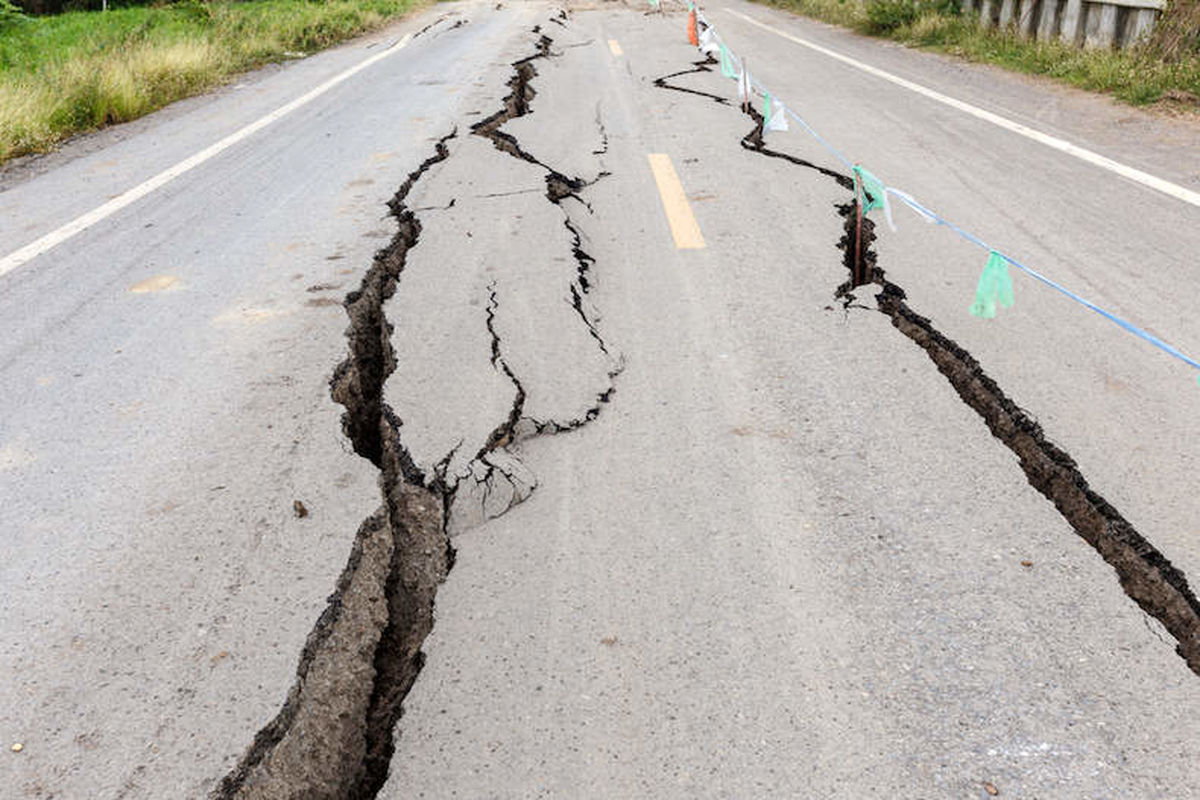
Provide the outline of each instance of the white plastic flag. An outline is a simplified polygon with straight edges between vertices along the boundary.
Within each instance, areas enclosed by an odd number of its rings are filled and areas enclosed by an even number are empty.
[[[919,204],[911,194],[889,187],[884,191],[889,194],[894,195],[922,217],[926,223],[933,224],[938,224],[939,220],[937,216]]]
[[[789,129],[784,105],[767,91],[764,95],[764,106],[763,110],[764,124],[764,131],[785,131]]]
[[[699,38],[699,48],[702,53],[709,56],[714,56],[719,54],[721,50],[720,46],[711,27],[705,27]]]
[[[743,59],[743,64],[740,72],[738,84],[738,92],[739,100],[744,104],[748,103],[752,95],[752,84],[750,74],[746,68]]]

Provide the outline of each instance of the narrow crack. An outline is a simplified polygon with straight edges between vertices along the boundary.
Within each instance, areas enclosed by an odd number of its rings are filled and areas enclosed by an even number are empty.
[[[963,402],[982,418],[993,436],[1017,456],[1028,483],[1054,505],[1066,522],[1116,571],[1121,588],[1145,613],[1156,618],[1176,640],[1176,650],[1193,672],[1200,676],[1200,603],[1183,574],[1103,497],[1092,489],[1070,455],[1045,437],[1040,425],[1012,401],[969,352],[937,330],[931,321],[910,309],[904,289],[887,279],[874,251],[874,222],[860,211],[861,202],[857,194],[848,202],[834,205],[844,222],[842,236],[837,244],[849,277],[834,293],[849,308],[855,302],[854,288],[877,286],[877,310],[889,317],[894,327],[923,349]],[[833,180],[843,188],[855,191],[854,178],[785,153],[769,150],[763,142],[763,117],[749,104],[742,111],[753,119],[755,128],[740,141],[745,149],[788,162]],[[694,68],[655,79],[656,87],[706,97],[724,106],[731,105],[721,96],[669,84],[665,81],[682,75],[710,72],[711,59],[694,64]]]
[[[439,17],[422,28],[415,33],[412,38],[417,39],[453,16],[452,14],[446,14]],[[459,18],[450,26],[443,31],[439,31],[439,35],[442,33],[460,28],[468,24],[470,20],[463,18]]]
[[[597,156],[602,156],[607,154],[609,149],[609,138],[607,130],[602,118],[600,102],[596,102],[595,123],[601,139],[601,144],[599,148],[592,151],[591,154]]]
[[[475,460],[484,461],[488,453],[511,444],[517,426],[522,417],[527,394],[523,385],[504,358],[501,349],[501,338],[495,328],[495,319],[499,303],[494,281],[489,287],[489,300],[486,313],[486,326],[491,338],[491,362],[494,367],[498,367],[513,385],[515,391],[514,399],[507,417],[492,433],[477,454]]]
[[[657,88],[703,97],[723,106],[732,107],[732,103],[724,96],[687,87],[666,83],[671,79],[692,74],[712,72],[711,65],[719,63],[710,56],[701,61],[694,62],[692,69],[675,72],[655,79],[652,84]]]

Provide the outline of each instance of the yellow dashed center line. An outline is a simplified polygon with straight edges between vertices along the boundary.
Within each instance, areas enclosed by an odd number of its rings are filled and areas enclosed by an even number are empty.
[[[146,293],[164,291],[174,286],[178,281],[178,277],[167,275],[158,275],[139,282],[129,287],[128,291],[132,293]]]
[[[620,57],[623,55],[623,51],[618,41],[614,39],[610,39],[608,42],[609,47],[614,57]]]
[[[704,249],[705,242],[679,179],[670,158],[667,154],[648,154],[648,158],[677,249]]]

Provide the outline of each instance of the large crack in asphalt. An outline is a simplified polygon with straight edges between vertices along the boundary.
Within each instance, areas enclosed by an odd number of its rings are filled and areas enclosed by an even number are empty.
[[[835,204],[835,210],[843,219],[843,234],[837,244],[849,277],[834,293],[848,308],[855,299],[855,288],[877,286],[876,310],[888,316],[894,327],[922,349],[949,383],[961,400],[982,418],[995,439],[1016,455],[1029,484],[1054,505],[1063,518],[1115,571],[1123,591],[1147,614],[1155,618],[1176,639],[1176,652],[1193,672],[1200,676],[1200,603],[1184,575],[1106,499],[1092,489],[1070,454],[1046,438],[1041,426],[1009,397],[970,353],[937,329],[929,319],[910,309],[904,289],[887,279],[885,271],[878,266],[873,221],[863,214],[857,191],[849,202]],[[777,158],[835,181],[840,187],[856,191],[853,177],[765,147],[762,115],[747,103],[742,110],[754,121],[754,128],[740,141],[743,148],[768,157]],[[667,83],[670,79],[689,74],[711,72],[714,58],[694,63],[693,69],[673,73],[653,81],[656,87],[706,97],[725,107],[732,104],[715,94]]]
[[[452,132],[436,142],[434,153],[409,175],[388,204],[398,228],[389,245],[377,253],[359,288],[346,296],[348,355],[330,378],[331,397],[345,408],[341,424],[355,451],[379,470],[383,504],[358,529],[346,564],[301,652],[294,681],[278,714],[256,734],[240,760],[209,794],[213,800],[249,799],[362,800],[375,797],[387,779],[404,701],[424,663],[421,646],[433,627],[436,591],[455,563],[447,525],[462,477],[445,474],[453,450],[426,475],[402,443],[403,421],[384,400],[384,385],[398,364],[385,304],[396,293],[409,251],[418,244],[423,226],[406,202],[408,195],[429,169],[448,158]],[[579,193],[588,183],[561,175],[526,153],[515,138],[499,130],[508,119],[525,114],[533,96],[531,59],[549,56],[551,39],[541,36],[536,55],[512,64],[514,75],[502,111],[474,127],[472,132],[490,137],[501,150],[546,168],[547,200],[559,207],[570,198],[587,207]],[[517,479],[494,455],[514,442],[524,417],[525,388],[504,358],[494,321],[500,305],[493,283],[485,323],[492,338],[492,365],[507,374],[517,392],[512,407],[471,461],[484,471],[468,476],[490,487],[494,474]],[[588,274],[595,260],[582,249],[582,237],[564,208],[577,268],[571,303],[605,355],[609,349],[578,297],[589,292]],[[581,418],[563,421],[528,420],[534,435],[574,430],[596,418],[613,393],[619,365],[609,372],[609,386]]]
[[[450,155],[446,142],[455,136],[453,132],[437,142],[435,153],[408,177],[388,204],[398,229],[389,245],[377,253],[359,288],[346,297],[348,356],[335,370],[330,383],[332,398],[345,408],[341,425],[356,452],[379,469],[383,506],[359,527],[347,564],[301,653],[295,680],[279,713],[256,736],[239,762],[211,793],[212,798],[373,798],[386,779],[401,702],[422,666],[421,644],[433,625],[433,595],[454,561],[444,528],[445,504],[437,489],[427,488],[425,476],[400,443],[401,422],[382,400],[383,385],[397,363],[390,342],[391,325],[383,314],[384,302],[395,293],[409,250],[418,243],[422,224],[405,205],[406,197],[427,170]]]

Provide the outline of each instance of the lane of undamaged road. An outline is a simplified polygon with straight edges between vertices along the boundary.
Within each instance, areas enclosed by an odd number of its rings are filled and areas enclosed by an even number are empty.
[[[832,295],[846,276],[836,244],[842,225],[832,206],[850,195],[826,177],[741,149],[749,118],[706,97],[653,88],[653,78],[688,68],[696,52],[681,42],[683,16],[647,17],[614,11],[573,15],[567,33],[592,44],[557,50],[554,67],[575,75],[548,85],[593,85],[609,144],[601,162],[610,175],[580,193],[593,212],[580,218],[600,333],[627,364],[611,402],[592,423],[566,436],[527,438],[510,448],[540,484],[532,498],[494,521],[456,536],[457,564],[441,591],[425,669],[408,697],[391,777],[381,796],[859,796],[883,790],[902,796],[985,796],[986,782],[1013,796],[1188,796],[1195,778],[1197,683],[1158,627],[1124,596],[1113,572],[1029,486],[1013,458],[940,377],[926,356],[872,310],[840,307]],[[667,153],[679,173],[708,244],[704,250],[676,250],[644,157]],[[571,99],[542,86],[518,142],[529,153],[549,152],[579,110]],[[733,97],[732,84],[701,74],[672,80],[686,88]],[[418,189],[439,198],[455,154]],[[879,95],[874,107],[897,117],[910,100]],[[757,33],[745,39],[761,63],[773,46]],[[1037,329],[1059,334],[1071,324],[1040,317]],[[1093,436],[1113,427],[1093,416]],[[426,292],[416,274],[404,291]],[[402,353],[427,341],[394,342]]]
[[[0,382],[6,387],[0,417],[0,503],[5,554],[0,570],[4,599],[0,730],[25,749],[4,761],[0,783],[21,797],[202,797],[278,710],[292,680],[298,655],[348,556],[356,528],[380,503],[376,469],[349,450],[328,386],[329,373],[346,354],[344,298],[394,231],[385,203],[433,143],[502,90],[489,69],[511,39],[532,25],[520,6],[420,36],[405,49],[140,202],[0,280]],[[180,159],[375,52],[365,45],[387,43],[436,19],[429,13],[382,35],[247,81],[252,89],[190,102],[102,151],[90,152],[6,189],[4,221],[31,237]],[[121,181],[87,177],[111,160]]]

